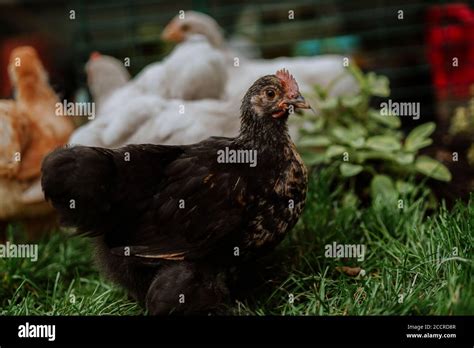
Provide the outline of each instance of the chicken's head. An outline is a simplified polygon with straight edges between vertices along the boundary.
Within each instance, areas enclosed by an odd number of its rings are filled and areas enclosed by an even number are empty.
[[[206,37],[211,44],[215,47],[221,47],[224,41],[221,28],[213,18],[205,14],[193,11],[186,11],[173,18],[173,19],[165,28],[161,36],[163,40],[177,43],[186,41],[188,37],[194,34],[200,34]]]
[[[87,76],[88,87],[95,101],[100,103],[100,100],[103,100],[115,90],[125,85],[130,79],[130,75],[128,71],[125,67],[122,61],[110,56],[100,54],[100,53],[96,51],[91,53],[90,57],[85,67],[85,71]]]
[[[250,114],[257,118],[265,118],[273,120],[286,120],[289,114],[299,109],[307,109],[311,108],[300,93],[298,85],[295,79],[286,69],[278,70],[275,75],[267,75],[257,80],[250,88],[247,92],[243,100],[242,107],[242,114]]]
[[[11,53],[8,69],[12,84],[16,87],[19,80],[25,80],[48,82],[48,76],[41,62],[35,49],[30,46],[23,46],[15,48]]]

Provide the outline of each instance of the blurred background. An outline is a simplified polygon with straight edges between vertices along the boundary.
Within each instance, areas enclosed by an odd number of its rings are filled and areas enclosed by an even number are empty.
[[[463,134],[462,130],[469,128],[467,118],[474,119],[474,17],[474,0],[460,2],[415,0],[296,0],[292,1],[202,0],[139,0],[89,1],[79,0],[47,1],[5,0],[0,2],[0,97],[5,98],[13,96],[6,69],[11,49],[21,45],[32,45],[37,49],[49,72],[52,85],[61,97],[69,100],[90,98],[84,66],[93,50],[122,59],[129,57],[131,62],[129,70],[133,77],[146,65],[162,59],[171,52],[173,45],[162,41],[159,36],[167,23],[181,10],[194,10],[210,14],[223,27],[227,41],[239,51],[251,57],[272,58],[282,56],[308,56],[328,54],[351,56],[364,71],[372,71],[389,77],[392,101],[405,102],[419,102],[421,119],[417,121],[409,117],[401,118],[403,129],[407,132],[422,122],[435,121],[437,125],[433,146],[425,150],[440,161],[451,162],[451,152],[470,153],[474,166],[473,125]],[[457,183],[472,181],[471,167],[458,166],[454,169]],[[445,192],[459,198],[460,193],[447,188]],[[288,20],[289,9],[294,10],[295,18]],[[449,129],[458,129],[450,134]]]
[[[232,0],[228,1],[210,0],[192,0],[169,1],[165,0],[65,1],[26,1],[0,0],[0,97],[8,97],[12,93],[6,73],[6,66],[11,49],[19,45],[33,45],[38,49],[50,73],[53,85],[62,96],[69,99],[82,87],[86,87],[84,65],[92,51],[96,50],[119,58],[130,57],[132,62],[130,72],[134,75],[148,64],[161,59],[169,53],[172,47],[160,41],[159,36],[165,25],[182,9],[191,9],[210,14],[224,28],[226,37],[237,44],[244,42],[251,55],[266,58],[282,56],[306,56],[333,53],[353,56],[363,69],[386,75],[390,79],[393,100],[421,102],[421,119],[445,121],[456,106],[469,98],[469,86],[474,80],[474,11],[474,0],[461,2],[410,0],[369,0],[353,1],[331,0],[298,0],[289,2]],[[288,8],[294,9],[295,19],[288,21]],[[458,67],[453,67],[452,56],[458,57]],[[405,127],[410,127],[411,118],[404,118]]]
[[[282,257],[271,265],[285,265],[284,278],[261,277],[269,281],[269,293],[241,313],[301,314],[304,307],[294,306],[286,300],[288,292],[299,293],[306,287],[300,298],[307,302],[312,314],[362,315],[373,314],[431,315],[472,314],[472,264],[463,260],[472,260],[472,224],[474,180],[474,0],[448,1],[409,0],[262,0],[49,0],[0,0],[0,98],[11,98],[13,94],[7,72],[10,53],[17,46],[30,45],[36,48],[50,76],[50,83],[61,99],[80,101],[91,99],[84,66],[94,50],[123,60],[130,57],[129,73],[134,77],[146,66],[167,56],[174,46],[159,39],[163,29],[180,10],[195,10],[211,15],[225,31],[226,40],[234,50],[255,58],[272,58],[337,54],[349,57],[364,71],[387,76],[390,82],[390,99],[395,102],[417,102],[420,106],[420,120],[409,117],[375,119],[369,108],[380,110],[381,94],[364,95],[370,99],[346,97],[347,104],[336,102],[315,116],[313,126],[320,120],[332,120],[309,134],[308,153],[329,168],[317,167],[311,171],[307,206],[296,237],[290,240]],[[98,273],[91,273],[91,259],[83,240],[70,241],[59,234],[42,246],[45,256],[38,264],[0,258],[0,299],[1,314],[110,314],[134,314],[139,310],[126,304],[127,296],[118,292],[110,298],[110,286],[100,280]],[[362,240],[374,254],[362,265],[373,278],[359,282],[335,277],[329,270],[344,265],[325,258],[316,249],[334,241],[351,243]],[[371,139],[379,157],[367,156],[351,167],[337,154],[329,155],[329,148],[346,146],[354,124],[364,131],[362,141]],[[24,197],[24,184],[17,179],[0,181],[0,203]],[[48,215],[26,221],[34,231],[52,231]],[[44,157],[50,149],[32,142],[26,150]],[[459,198],[466,202],[451,211],[437,208],[436,198],[452,207]],[[403,305],[398,301],[401,289],[411,290]],[[80,306],[71,306],[68,300],[73,288]],[[431,176],[442,162],[444,169],[442,178]],[[2,223],[6,232],[9,222],[0,220],[0,243],[2,239]],[[40,189],[39,160],[35,182]],[[350,149],[357,153],[362,145],[351,145]],[[399,207],[400,197],[406,200],[406,208]],[[17,210],[23,214],[26,204],[20,203]],[[318,136],[328,141],[315,145]],[[440,255],[453,262],[438,262]],[[289,10],[294,11],[294,19],[289,20]],[[33,127],[27,135],[39,134]],[[459,254],[454,254],[453,246],[459,246]],[[315,281],[323,285],[315,292]],[[347,131],[335,136],[335,129]],[[97,292],[96,284],[94,280],[103,287]],[[329,306],[320,299],[327,298]]]

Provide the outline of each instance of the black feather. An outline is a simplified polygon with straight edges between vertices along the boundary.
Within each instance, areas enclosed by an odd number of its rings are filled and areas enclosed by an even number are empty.
[[[223,281],[226,269],[274,248],[295,224],[303,208],[306,192],[306,171],[287,133],[286,120],[252,114],[250,99],[269,83],[278,84],[276,77],[265,77],[255,83],[247,94],[242,107],[242,129],[238,138],[213,137],[196,144],[183,146],[131,145],[116,150],[81,146],[56,150],[44,160],[42,183],[46,197],[58,211],[65,225],[77,227],[78,232],[96,236],[97,256],[103,269],[113,280],[126,287],[137,300],[146,303],[151,313],[161,314],[173,311],[182,313],[199,312],[214,308],[223,301],[227,290]],[[218,163],[218,151],[224,149],[257,151],[258,165],[254,168],[247,163]],[[188,300],[184,306],[176,302],[179,293],[185,293]],[[289,200],[294,200],[294,207],[289,207]],[[71,200],[75,201],[75,207],[71,209]]]

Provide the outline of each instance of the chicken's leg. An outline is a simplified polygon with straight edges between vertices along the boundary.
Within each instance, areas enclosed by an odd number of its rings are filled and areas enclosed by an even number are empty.
[[[185,314],[195,313],[203,314],[223,312],[222,304],[228,299],[228,291],[225,281],[225,275],[219,272],[211,266],[207,265],[184,261],[166,263],[157,273],[148,291],[146,298],[146,307],[150,315]]]

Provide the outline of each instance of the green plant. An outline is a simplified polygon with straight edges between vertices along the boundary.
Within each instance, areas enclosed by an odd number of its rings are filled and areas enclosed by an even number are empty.
[[[368,173],[371,177],[370,190],[372,196],[397,197],[413,189],[413,185],[408,182],[409,178],[419,174],[441,181],[451,181],[451,173],[444,165],[428,156],[418,154],[419,150],[432,144],[431,134],[435,131],[435,124],[431,122],[420,125],[405,136],[400,129],[401,123],[399,117],[383,115],[382,111],[370,107],[371,97],[388,97],[390,94],[388,78],[371,73],[365,74],[358,68],[354,66],[348,69],[358,83],[360,90],[358,94],[334,97],[329,94],[336,80],[325,89],[316,86],[314,101],[318,111],[317,115],[304,114],[305,127],[301,130],[302,135],[298,144],[307,165],[337,163],[340,177],[352,180],[362,172]]]
[[[275,251],[251,264],[250,279],[242,280],[242,287],[248,290],[229,305],[229,314],[252,315],[472,315],[474,311],[474,284],[472,277],[474,270],[474,193],[468,202],[458,202],[450,211],[442,203],[428,216],[425,203],[425,192],[418,196],[408,195],[403,210],[395,206],[373,206],[347,205],[342,198],[345,191],[344,183],[338,181],[334,173],[339,168],[330,166],[315,171],[310,175],[306,206],[300,221],[295,228]],[[80,237],[70,237],[64,232],[57,231],[49,238],[38,242],[38,262],[17,258],[0,258],[0,315],[18,316],[23,315],[61,316],[82,315],[144,315],[141,306],[129,298],[124,290],[111,283],[98,273],[92,259],[93,251],[90,240]],[[368,247],[365,260],[330,258],[324,256],[325,245],[335,242],[347,244],[362,243]],[[359,266],[366,271],[366,276],[354,278],[338,272],[336,268],[343,265]],[[17,243],[22,241],[12,237],[18,235],[11,225],[9,241]],[[291,294],[295,301],[288,301]]]
[[[456,137],[463,138],[470,142],[470,146],[467,150],[467,154],[466,155],[468,162],[471,167],[474,167],[474,84],[471,87],[471,97],[467,104],[468,105],[457,107],[453,116],[450,123],[449,134],[452,137]]]
[[[254,290],[254,297],[245,298],[238,308],[240,314],[249,315],[453,315],[468,315],[474,313],[474,283],[472,279],[473,266],[474,194],[468,203],[459,201],[450,211],[442,202],[430,215],[426,209],[426,190],[417,196],[407,195],[403,210],[394,205],[349,206],[344,203],[343,196],[346,190],[343,182],[339,182],[334,172],[340,169],[331,166],[313,171],[310,176],[306,206],[300,222],[279,248],[278,258],[269,263],[278,270],[262,276],[266,281],[265,285]],[[361,243],[367,246],[366,260],[327,258],[324,254],[325,246],[335,241],[346,244]],[[366,271],[366,276],[355,278],[337,272],[337,267],[344,265],[359,266]],[[295,301],[288,301],[290,293]]]

